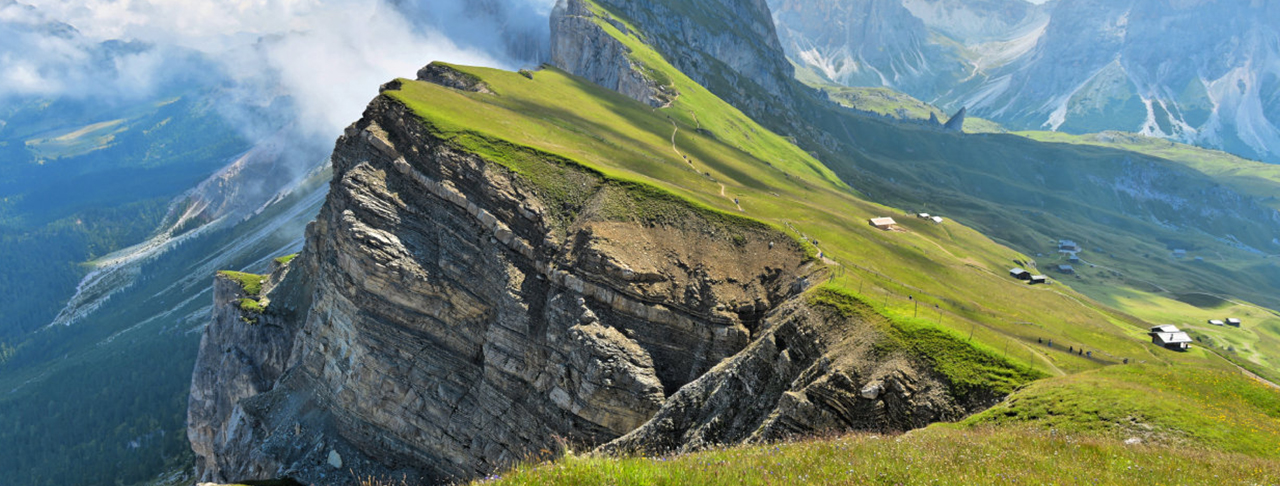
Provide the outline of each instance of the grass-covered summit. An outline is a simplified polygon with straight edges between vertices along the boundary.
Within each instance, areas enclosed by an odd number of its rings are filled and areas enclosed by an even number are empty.
[[[1225,468],[1238,477],[1267,477],[1277,452],[1264,445],[1280,440],[1274,390],[1247,375],[1212,347],[1199,342],[1186,354],[1151,346],[1147,332],[1156,314],[1118,311],[1116,296],[1135,291],[1131,280],[1109,274],[1094,287],[1077,283],[1075,275],[1050,274],[1073,283],[1032,286],[1008,276],[1009,268],[1057,265],[1053,258],[1018,252],[952,219],[943,205],[942,224],[916,217],[914,212],[869,202],[867,194],[883,197],[890,186],[915,184],[932,177],[976,178],[992,164],[959,167],[941,176],[930,171],[941,160],[955,162],[985,147],[1000,147],[990,157],[1008,157],[1019,150],[1035,155],[1081,153],[1084,161],[1062,171],[1102,168],[1112,154],[1074,152],[1014,135],[977,135],[979,142],[935,130],[903,129],[893,123],[860,120],[850,126],[868,130],[849,135],[876,147],[852,158],[870,162],[866,168],[834,170],[787,138],[770,131],[684,75],[644,42],[638,27],[599,10],[598,26],[627,47],[632,61],[678,96],[667,106],[655,109],[551,67],[524,73],[458,66],[448,66],[485,86],[482,93],[404,79],[384,94],[409,106],[428,129],[448,143],[502,165],[554,196],[557,180],[527,158],[551,158],[594,171],[621,187],[655,198],[674,200],[741,224],[758,224],[781,230],[811,246],[813,256],[826,266],[825,280],[809,292],[809,304],[842,315],[855,315],[880,324],[894,346],[912,350],[956,386],[1013,393],[1009,401],[962,424],[929,428],[894,443],[918,453],[925,447],[919,437],[943,437],[964,447],[1018,449],[995,460],[1005,470],[1025,462],[1037,464],[1066,449],[1074,456],[1073,474],[1104,471],[1114,479],[1164,477],[1133,474],[1130,466],[1159,467],[1149,456],[1178,458],[1200,468]],[[1047,233],[1046,223],[1023,230],[1015,226],[1036,217],[1023,209],[995,206],[980,194],[957,197],[954,186],[939,184],[946,200],[971,220],[992,227],[1001,215],[1024,214],[1008,220],[999,240],[1030,248]],[[530,472],[549,471],[568,483],[604,481],[615,473],[643,485],[702,476],[664,476],[668,466],[636,460],[588,459],[599,466],[585,475],[561,474],[578,463],[574,459]],[[806,457],[805,447],[828,448],[840,441],[820,441],[796,448],[748,448],[746,454],[781,453],[778,464],[790,461],[820,470],[833,457]],[[910,179],[886,184],[886,174],[845,178],[852,170],[871,170],[901,156]],[[1097,208],[1094,219],[1119,218],[1116,208],[1096,206],[1096,201],[1051,201],[1061,208]],[[1116,257],[1102,250],[1102,265],[1084,265],[1086,277],[1107,263],[1132,265],[1131,252]],[[710,454],[674,458],[674,464],[712,460],[745,463],[743,457],[726,458]],[[1134,437],[1179,449],[1126,448],[1122,441]],[[1093,223],[1054,219],[1064,231],[1093,232]],[[895,217],[898,228],[886,232],[867,224],[871,217]],[[989,188],[1006,187],[1017,193],[1036,182],[989,180]],[[923,462],[923,477],[935,477],[958,466]],[[1033,466],[1016,477],[1047,481],[1054,472]],[[1133,239],[1128,232],[1105,242],[1110,249]],[[1052,429],[1070,434],[1066,438],[1026,431]],[[844,182],[876,179],[866,190]],[[956,153],[942,154],[948,141],[955,141]],[[1123,470],[1110,461],[1130,459]],[[871,456],[884,452],[868,446]]]
[[[1114,311],[1060,285],[1034,287],[1008,277],[1007,268],[1030,259],[952,221],[937,224],[865,200],[802,150],[758,125],[674,70],[668,72],[681,94],[671,107],[656,110],[549,67],[531,76],[497,70],[456,66],[452,67],[483,80],[491,94],[462,91],[423,82],[400,80],[401,88],[385,93],[413,108],[423,123],[445,140],[501,164],[536,181],[540,175],[520,159],[529,150],[562,158],[643,190],[668,194],[707,210],[785,230],[811,244],[830,268],[817,296],[825,303],[836,295],[907,329],[934,330],[941,336],[975,350],[976,361],[959,360],[937,368],[961,378],[987,356],[1046,375],[1062,375],[1130,362],[1159,367],[1187,366],[1222,370],[1232,380],[1235,366],[1200,348],[1180,355],[1151,347],[1145,335],[1147,323]],[[902,231],[881,231],[866,224],[869,217],[889,215],[897,218]],[[953,361],[963,353],[943,351],[936,358]],[[999,376],[984,372],[971,375],[980,382]]]

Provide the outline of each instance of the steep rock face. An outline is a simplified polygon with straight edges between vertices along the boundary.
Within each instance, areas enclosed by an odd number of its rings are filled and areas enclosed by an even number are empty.
[[[454,89],[485,94],[493,93],[483,81],[441,64],[432,63],[422,68],[417,73],[418,79]],[[383,91],[390,89],[398,89],[398,79],[384,86]]]
[[[1280,149],[1280,109],[1271,80],[1280,68],[1280,50],[1275,42],[1280,9],[1275,3],[1136,0],[1117,2],[1070,0],[1053,6],[1050,23],[1033,51],[993,75],[991,81],[976,89],[982,102],[980,114],[995,114],[1024,126],[1080,133],[1107,129],[1133,131],[1226,150],[1246,157],[1276,160]]]
[[[988,65],[1022,45],[1010,40],[1032,31],[1047,20],[1044,9],[1021,0],[852,0],[830,1],[770,0],[780,39],[787,55],[802,69],[810,70],[838,84],[850,86],[886,86],[932,102],[950,100],[958,86],[982,74]]]
[[[766,102],[755,98],[762,97],[788,99],[794,95],[791,80],[794,72],[779,43],[768,5],[762,0],[736,1],[732,0],[639,2],[616,0],[598,0],[594,3],[606,8],[610,15],[618,15],[643,32],[646,41],[675,66],[691,78],[750,114],[755,106],[762,109]],[[560,0],[560,4],[569,5],[582,0]],[[553,34],[553,44],[563,41]],[[566,68],[570,73],[581,74],[577,71]],[[553,26],[556,21],[553,11]]]
[[[1035,5],[1019,0],[904,0],[808,1],[770,0],[787,55],[799,65],[839,83],[854,86],[889,86],[945,108],[968,107],[975,114],[1017,129],[1044,129],[1077,133],[1122,130],[1225,150],[1243,157],[1280,161],[1280,87],[1279,6],[1273,2],[1237,2],[1141,0],[1065,0]]]
[[[955,47],[932,43],[929,29],[897,0],[863,0],[848,2],[775,1],[771,2],[783,47],[791,58],[837,83],[850,86],[887,86],[913,94],[934,91],[942,85],[955,82],[967,75],[967,66],[958,60]]]
[[[250,449],[248,441],[254,436],[238,430],[245,410],[238,405],[240,401],[270,391],[288,366],[297,325],[289,312],[256,313],[241,309],[240,300],[249,297],[239,282],[220,274],[215,279],[212,319],[201,339],[200,352],[192,378],[188,407],[188,437],[197,456],[197,469],[217,472],[206,478],[224,480],[230,477],[250,477],[273,473],[276,468],[274,464],[251,459],[238,451]],[[280,265],[267,283],[264,292],[278,284],[287,274],[287,269]],[[291,281],[291,285],[306,287],[301,282]]]
[[[626,46],[608,34],[592,20],[596,16],[582,0],[560,0],[554,9],[551,18],[551,62],[567,71],[572,72],[597,84],[654,107],[666,106],[675,94],[670,88],[649,77],[629,56],[630,52]],[[623,23],[614,21],[613,25],[626,33],[627,28]]]
[[[965,107],[961,107],[957,112],[950,117],[944,127],[945,129],[958,132],[962,132],[966,116],[967,110]]]
[[[796,240],[764,225],[647,193],[550,154],[509,146],[521,173],[441,136],[392,95],[384,92],[340,138],[333,153],[334,181],[301,255],[271,276],[264,310],[255,326],[241,321],[236,288],[222,289],[193,380],[190,428],[201,480],[234,481],[287,477],[314,484],[353,484],[362,477],[394,478],[429,484],[477,477],[503,469],[522,459],[559,451],[562,443],[612,450],[688,450],[721,443],[768,440],[829,430],[902,430],[976,411],[995,397],[979,394],[957,399],[923,358],[886,333],[892,326],[869,310],[849,319],[814,306],[804,292],[822,271]],[[423,69],[422,78],[482,95],[483,84],[439,64]]]
[[[938,420],[954,420],[991,404],[980,400],[958,402],[943,381],[904,352],[885,353],[877,349],[889,340],[862,319],[845,319],[796,299],[771,313],[763,322],[760,334],[749,347],[676,393],[653,419],[634,431],[602,447],[605,451],[655,454],[694,450],[716,445],[777,440],[819,432],[855,430],[892,431],[923,426]]]
[[[241,480],[285,475],[309,482],[348,483],[327,460],[332,453],[347,468],[373,475],[403,474],[431,482],[486,474],[543,449],[557,450],[557,437],[578,444],[601,444],[637,428],[659,410],[667,396],[747,346],[763,314],[803,289],[804,255],[794,241],[767,228],[741,229],[703,218],[688,208],[677,224],[650,225],[604,217],[595,208],[627,194],[592,173],[562,168],[567,187],[579,187],[586,204],[568,213],[539,197],[539,191],[505,169],[449,146],[429,133],[403,105],[380,96],[339,141],[333,157],[335,177],[328,201],[309,231],[297,278],[315,287],[309,296],[275,297],[285,286],[273,290],[268,310],[299,308],[300,329],[288,347],[288,368],[272,387],[220,388],[252,375],[252,371],[231,367],[196,372],[223,377],[194,383],[201,397],[191,426],[236,447],[198,446],[205,480]],[[200,362],[236,340],[237,320],[225,319],[210,326]]]
[[[1022,0],[900,0],[902,5],[931,29],[937,30],[965,44],[972,44],[987,40],[996,40],[1044,17],[1044,9],[1038,5]]]

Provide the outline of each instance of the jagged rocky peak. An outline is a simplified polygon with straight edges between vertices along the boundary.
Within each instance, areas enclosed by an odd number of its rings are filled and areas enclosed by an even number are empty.
[[[956,113],[951,116],[943,127],[948,130],[959,132],[963,131],[963,127],[967,111],[967,107],[961,107]]]

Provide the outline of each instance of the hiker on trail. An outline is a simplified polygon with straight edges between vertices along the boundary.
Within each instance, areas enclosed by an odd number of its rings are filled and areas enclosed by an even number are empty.
[[[1124,364],[1128,364],[1129,360],[1128,358],[1124,358],[1123,361]]]
[[[1089,351],[1086,353],[1087,357],[1091,359],[1092,353],[1092,351]]]
[[[1043,344],[1043,339],[1038,337],[1037,339],[1037,343],[1039,344]]]
[[[1047,345],[1050,348],[1052,348],[1052,339],[1048,340]]]
[[[1073,352],[1075,351],[1073,346],[1069,346],[1069,352]]]

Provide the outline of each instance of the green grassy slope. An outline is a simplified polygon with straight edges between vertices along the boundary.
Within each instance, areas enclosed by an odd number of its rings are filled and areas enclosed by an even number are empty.
[[[1140,340],[1142,325],[1132,324],[1060,286],[1032,288],[1005,275],[1013,260],[1026,258],[958,224],[934,225],[858,198],[818,162],[673,71],[672,77],[682,95],[670,109],[654,110],[551,68],[535,73],[532,80],[514,73],[478,68],[457,68],[483,78],[495,95],[468,93],[405,79],[401,90],[387,93],[411,106],[440,135],[520,171],[519,159],[493,141],[502,140],[568,159],[621,180],[636,181],[667,190],[707,208],[748,217],[818,242],[816,247],[832,264],[831,285],[879,305],[881,312],[911,313],[954,330],[1048,373],[1088,369],[1148,353]],[[1088,345],[1099,350],[1093,360],[1034,347],[1036,337]],[[906,232],[878,231],[867,224],[868,217],[896,215]],[[916,301],[925,311],[918,314]]]
[[[1033,287],[1007,277],[1006,269],[1025,257],[957,223],[936,225],[860,199],[812,157],[763,128],[667,66],[661,65],[682,95],[670,108],[655,110],[551,68],[539,71],[530,79],[515,73],[480,68],[456,67],[483,80],[495,94],[463,92],[427,83],[402,80],[402,89],[386,93],[410,106],[439,136],[537,179],[520,160],[531,152],[556,157],[597,170],[610,177],[668,191],[707,209],[761,221],[814,241],[831,266],[827,287],[851,296],[888,318],[945,330],[997,355],[1049,374],[1073,373],[1120,363],[1123,359],[1233,371],[1233,365],[1200,348],[1180,355],[1151,347],[1145,335],[1146,323],[1111,310],[1061,285]],[[865,220],[875,215],[896,215],[906,231],[889,232],[872,229]],[[1068,352],[1067,347],[1092,350],[1092,358]],[[1052,349],[1037,342],[1051,338],[1056,344]]]
[[[1280,463],[1251,456],[1180,447],[1129,445],[1090,436],[1021,429],[997,429],[957,430],[934,427],[899,436],[859,435],[766,446],[744,446],[671,457],[614,458],[572,455],[554,463],[530,464],[471,484],[508,485],[684,485],[748,485],[815,484],[870,485],[931,484],[963,485],[986,484],[1113,484],[1136,485],[1199,484],[1247,485],[1268,484],[1280,475]]]
[[[681,94],[671,106],[656,110],[549,67],[527,76],[492,69],[454,67],[483,80],[494,93],[481,95],[403,79],[401,89],[385,93],[413,108],[427,127],[449,142],[498,162],[551,191],[551,175],[538,172],[526,157],[550,158],[592,169],[618,182],[675,196],[705,210],[758,221],[811,243],[828,266],[827,282],[810,295],[817,304],[877,315],[925,354],[940,356],[934,367],[958,383],[975,376],[987,388],[1004,374],[1026,365],[1035,374],[1058,375],[1017,391],[1016,400],[961,425],[935,426],[892,442],[856,437],[781,447],[753,447],[679,457],[670,460],[575,458],[518,472],[511,485],[556,479],[569,483],[626,482],[645,484],[715,481],[704,474],[709,459],[729,482],[766,480],[765,472],[849,471],[849,460],[834,450],[851,441],[858,443],[853,457],[883,473],[919,466],[901,480],[928,478],[979,468],[982,478],[998,472],[1036,482],[1058,474],[1160,485],[1178,477],[1204,480],[1220,473],[1243,479],[1273,477],[1276,464],[1252,458],[1276,454],[1262,444],[1280,444],[1273,390],[1247,377],[1210,345],[1199,345],[1182,354],[1152,347],[1145,332],[1151,322],[1116,309],[1119,295],[1149,298],[1154,293],[1134,288],[1149,278],[1169,286],[1167,269],[1140,273],[1134,254],[1162,252],[1160,238],[1178,236],[1105,206],[1089,193],[1077,200],[1037,193],[1035,186],[1054,183],[1047,166],[1018,167],[1015,160],[1072,156],[1054,175],[1110,170],[1119,151],[1069,151],[1014,135],[963,136],[857,117],[814,122],[846,124],[851,136],[872,142],[852,158],[869,162],[863,169],[894,166],[874,178],[851,176],[847,166],[834,171],[778,134],[772,133],[682,74],[637,38],[601,21],[600,27],[626,44],[649,73]],[[1072,284],[1033,287],[1007,277],[1007,268],[1033,260],[1026,253],[1052,251],[1048,236],[1076,237],[1091,248],[1124,248],[1090,255],[1079,277],[1058,275]],[[940,226],[864,199],[867,193],[881,200],[915,202],[913,209],[954,211],[1026,251],[1022,254],[950,220]],[[1109,428],[1117,419],[1156,432],[1146,439],[1180,448],[1125,447],[1117,438],[1128,428]],[[979,194],[962,194],[963,184],[927,184],[937,178],[955,178],[985,190],[1004,190],[1024,203],[999,206]],[[1133,232],[1100,233],[1098,222],[1137,226],[1154,236],[1138,241]],[[866,224],[871,216],[894,216],[904,231],[879,231]],[[1060,426],[1060,416],[1081,439],[1027,432]],[[1082,219],[1063,219],[1050,215],[1048,209],[1078,209]],[[946,459],[974,449],[989,451],[992,458]],[[1189,465],[1174,472],[1159,469],[1169,456]],[[824,476],[857,483],[885,476]],[[763,455],[791,469],[773,469],[753,458]],[[1087,393],[1088,399],[1072,405],[1065,399]],[[1010,179],[989,179],[1007,167]],[[1052,256],[1039,258],[1041,269],[1054,262]],[[1213,309],[1244,314],[1249,308]],[[891,453],[899,459],[868,462]],[[1267,319],[1259,309],[1247,319]],[[1027,378],[1012,377],[1009,390]],[[1181,175],[1191,170],[1170,162]],[[1237,249],[1232,258],[1250,258]],[[1214,251],[1233,251],[1220,243]]]
[[[1161,139],[1129,133],[1111,131],[1093,134],[1077,135],[1059,132],[1027,131],[1014,133],[1034,140],[1050,143],[1081,145],[1121,149],[1157,157],[1178,163],[1204,174],[1212,179],[1246,194],[1262,198],[1273,208],[1280,209],[1280,194],[1275,190],[1280,183],[1280,165],[1266,163],[1244,159],[1226,152],[1207,149]]]
[[[835,102],[861,112],[870,113],[897,120],[910,121],[928,121],[931,115],[944,124],[951,115],[934,106],[907,95],[888,88],[870,87],[841,87],[817,84],[809,80],[806,84],[824,91]],[[985,119],[970,116],[965,119],[964,133],[1002,133],[1006,131],[999,124]]]
[[[1275,250],[1273,219],[1280,187],[1280,173],[1275,166],[1247,161],[1219,152],[1119,133],[1079,136],[1040,132],[968,135],[942,133],[913,124],[812,109],[810,123],[847,136],[856,149],[822,154],[830,167],[873,199],[919,210],[953,216],[1003,243],[1034,257],[1040,268],[1096,301],[1143,320],[1189,327],[1205,336],[1204,344],[1223,356],[1274,380],[1280,377],[1276,335],[1280,290],[1280,261],[1265,252]],[[1085,251],[1071,276],[1048,270],[1069,262],[1055,250],[1059,237],[1083,242]],[[879,98],[879,111],[910,113],[921,108],[918,101],[890,94]],[[1234,316],[1254,322],[1242,330],[1208,327],[1204,321]],[[1175,247],[1190,251],[1185,258],[1173,258]]]
[[[1035,142],[1016,134],[989,133],[964,135],[859,113],[835,105],[823,94],[807,94],[798,80],[781,99],[743,78],[708,53],[712,46],[674,44],[667,53],[677,64],[693,69],[709,89],[746,110],[763,125],[789,136],[870,200],[901,208],[951,216],[997,241],[1036,259],[1046,269],[1061,262],[1052,242],[1064,237],[1085,243],[1088,250],[1076,276],[1052,274],[1097,300],[1113,306],[1122,295],[1156,293],[1158,306],[1180,295],[1206,293],[1233,296],[1248,309],[1253,302],[1265,308],[1280,309],[1280,261],[1263,254],[1278,251],[1273,214],[1259,209],[1277,206],[1275,181],[1227,168],[1231,177],[1213,178],[1190,164],[1126,147]],[[1232,356],[1231,345],[1219,346],[1228,358],[1248,364],[1262,360],[1248,352]],[[1168,255],[1180,246],[1205,259],[1178,261]],[[865,111],[896,113],[898,108],[876,99]],[[822,85],[821,76],[801,71],[796,74],[805,83]],[[1175,314],[1175,323],[1198,322],[1199,317]],[[684,4],[687,0],[661,0],[659,5]],[[1227,210],[1216,214],[1202,209],[1218,207]],[[686,30],[698,31],[695,21]],[[645,27],[629,23],[632,31]]]
[[[1150,322],[1171,323],[1192,331],[1204,346],[1274,381],[1280,378],[1280,314],[1229,295],[1261,297],[1267,304],[1278,282],[1276,265],[1271,258],[1203,234],[1190,234],[1149,224],[1123,225],[1130,233],[1111,231],[1104,233],[1082,221],[1062,221],[1041,208],[987,206],[970,213],[988,216],[975,222],[1028,252],[1048,255],[1036,259],[1045,269],[1068,262],[1053,250],[1052,235],[1066,235],[1087,243],[1082,265],[1077,263],[1075,276],[1056,275],[1073,288],[1110,307]],[[1062,164],[1088,163],[1081,175],[1113,174],[1115,165],[1092,162],[1129,153],[1149,156],[1210,183],[1229,188],[1273,208],[1280,208],[1280,166],[1245,160],[1226,153],[1133,134],[1114,132],[1085,135],[1033,131],[1014,134],[1046,144],[1035,151],[1055,150],[1068,157]],[[930,113],[945,117],[938,109],[893,90],[824,87],[838,102],[855,109],[908,120],[926,119]],[[1207,325],[1207,320],[1237,317],[1251,323],[1239,329]],[[1024,187],[1025,194],[1035,192],[1024,181],[995,179],[990,186]],[[1108,210],[1082,204],[1085,213],[1104,222],[1117,217],[1097,217]],[[1191,250],[1185,258],[1173,258],[1171,250],[1175,247]],[[980,196],[956,204],[978,207]],[[999,217],[1021,224],[994,224]],[[1067,171],[1056,176],[1067,179],[1078,177]],[[1076,183],[1065,179],[1057,184],[1069,187]],[[989,133],[1003,132],[998,126]]]
[[[1014,394],[1001,404],[969,418],[963,424],[967,426],[1034,424],[1068,433],[1090,433],[1119,440],[1134,437],[1167,444],[1195,444],[1206,448],[1280,459],[1280,394],[1277,389],[1238,379],[1238,375],[1193,367],[1135,365],[1113,367],[1040,381]]]
[[[1077,289],[1114,308],[1150,321],[1176,324],[1200,337],[1203,345],[1274,381],[1280,379],[1280,313],[1230,296],[1233,287],[1222,282],[1260,274],[1271,275],[1275,256],[1259,255],[1248,252],[1226,252],[1210,247],[1198,247],[1184,238],[1180,243],[1190,251],[1186,257],[1174,259],[1168,252],[1158,252],[1154,259],[1186,273],[1194,287],[1169,283],[1150,273],[1144,274],[1142,266],[1113,264],[1124,269],[1127,279],[1144,283],[1130,288],[1104,278],[1071,282]],[[1199,172],[1209,179],[1246,195],[1255,197],[1273,208],[1280,209],[1280,166],[1247,160],[1226,153],[1129,133],[1112,132],[1084,135],[1034,131],[1016,134],[1035,140],[1053,144],[1074,145],[1126,150],[1161,158]],[[1208,320],[1238,317],[1246,323],[1240,328],[1211,326]]]

